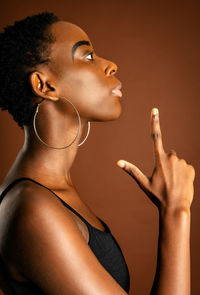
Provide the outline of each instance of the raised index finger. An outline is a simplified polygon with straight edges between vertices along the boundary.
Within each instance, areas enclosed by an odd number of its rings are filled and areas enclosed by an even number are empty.
[[[161,156],[164,154],[164,150],[162,140],[162,136],[160,127],[159,116],[159,112],[157,108],[153,108],[151,112],[151,119],[152,137],[154,146],[154,150],[156,159],[157,160],[155,161],[160,160]]]

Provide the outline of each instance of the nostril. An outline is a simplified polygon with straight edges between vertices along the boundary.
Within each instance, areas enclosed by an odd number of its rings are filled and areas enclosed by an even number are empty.
[[[114,75],[116,71],[114,68],[112,68],[108,67],[106,70],[106,74],[109,76]]]
[[[105,70],[105,74],[108,76],[113,75],[117,72],[117,68],[116,64],[112,63],[114,62],[109,62],[106,67]]]
[[[118,68],[116,64],[114,63],[112,63],[112,67],[111,74],[115,74],[116,73]]]

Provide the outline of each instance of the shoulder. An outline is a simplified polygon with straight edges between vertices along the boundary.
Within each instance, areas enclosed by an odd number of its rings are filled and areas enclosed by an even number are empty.
[[[27,180],[23,180],[12,187],[3,199],[0,208],[0,252],[5,251],[2,247],[3,244],[7,245],[6,248],[7,253],[1,253],[5,255],[10,255],[11,251],[15,256],[18,243],[25,248],[24,242],[28,240],[31,242],[31,239],[39,238],[40,235],[45,235],[51,228],[51,226],[55,227],[59,224],[60,229],[63,222],[63,226],[74,227],[78,227],[68,210],[63,210],[65,209],[60,201],[51,191],[37,184]]]
[[[43,206],[48,208],[48,206],[57,205],[57,207],[60,203],[59,200],[55,197],[51,191],[44,187],[32,181],[24,179],[24,180],[17,183],[9,189],[9,190],[4,197],[1,203],[0,208],[1,212],[4,210],[9,210],[11,216],[11,214],[19,213],[22,210],[29,210]],[[4,184],[0,186],[0,193],[8,186]],[[26,211],[23,212],[26,213]]]
[[[15,267],[25,278],[39,286],[46,294],[50,295],[79,294],[84,295],[91,293],[96,295],[105,294],[115,294],[119,295],[126,294],[120,286],[104,268],[91,250],[80,231],[76,223],[67,211],[63,209],[62,205],[56,198],[52,198],[49,192],[42,188],[27,184],[15,190],[13,190],[13,194],[8,197],[8,203],[11,209],[11,216],[6,230],[10,233],[4,247],[5,251],[5,257],[7,252]]]

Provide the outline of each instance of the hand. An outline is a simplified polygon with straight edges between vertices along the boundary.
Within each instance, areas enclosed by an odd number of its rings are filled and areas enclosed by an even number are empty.
[[[158,109],[154,108],[151,113],[151,117],[152,135],[154,148],[155,158],[155,167],[152,174],[150,178],[145,175],[134,165],[128,162],[120,159],[117,163],[118,167],[119,166],[130,175],[132,176],[139,186],[145,193],[154,204],[159,208],[188,209],[190,208],[192,202],[194,190],[193,186],[193,182],[195,177],[195,171],[193,166],[187,164],[185,160],[177,158],[176,152],[172,150],[168,153],[164,152],[160,127]]]

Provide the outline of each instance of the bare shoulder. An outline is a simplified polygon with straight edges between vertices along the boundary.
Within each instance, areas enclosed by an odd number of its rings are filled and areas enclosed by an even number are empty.
[[[40,211],[51,206],[59,205],[59,201],[53,197],[51,192],[45,188],[31,181],[27,180],[23,180],[11,187],[4,197],[1,203],[0,210],[0,219],[4,219],[4,224],[12,222],[13,218],[15,221],[15,225],[22,222],[22,219],[25,224],[29,221],[30,217],[30,213],[37,215]],[[5,188],[5,186],[0,186],[0,194]]]
[[[6,247],[2,247],[12,256],[12,260],[24,277],[38,285],[46,295],[63,295],[67,294],[80,295],[86,295],[90,294],[97,295],[120,295],[127,294],[100,263],[85,240],[76,223],[68,212],[62,209],[62,204],[55,198],[50,197],[45,189],[27,184],[26,184],[8,196],[8,198],[3,205],[6,209],[7,203],[10,209],[12,205],[10,218],[7,224],[7,232],[9,232]],[[13,248],[10,252],[8,247]]]
[[[32,281],[36,284],[48,295],[62,295],[66,294],[81,295],[91,294],[98,295],[102,294],[111,295],[115,294],[120,295],[127,294],[100,263],[85,240],[76,223],[68,212],[64,210],[61,203],[56,198],[50,197],[48,190],[28,184],[25,184],[8,197],[7,204],[14,206],[11,210],[11,216],[7,226],[8,231],[10,231],[8,243],[12,249],[12,253],[8,251],[18,269],[28,280]],[[3,205],[6,207],[6,201]]]
[[[65,215],[65,222],[70,221],[73,223],[73,219],[72,219],[70,214],[65,210],[64,214],[63,213],[63,207],[61,203],[57,198],[53,196],[52,192],[41,186],[33,182],[25,180],[18,183],[11,188],[7,193],[3,199],[0,206],[0,254],[6,259],[12,260],[12,258],[16,256],[17,246],[21,242],[28,237],[27,232],[31,227],[32,234],[36,235],[36,233],[45,234],[47,230],[47,228],[41,226],[40,222],[46,218],[50,224],[53,217],[51,215],[51,211],[54,211],[54,214],[62,214]]]

